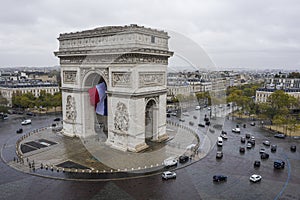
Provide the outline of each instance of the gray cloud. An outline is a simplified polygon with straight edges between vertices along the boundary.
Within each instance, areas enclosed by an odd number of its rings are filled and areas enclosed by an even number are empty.
[[[181,33],[200,45],[209,55],[217,66],[226,67],[277,67],[299,68],[300,38],[300,2],[296,0],[285,1],[281,0],[250,1],[228,0],[219,1],[215,0],[208,1],[200,0],[175,0],[171,1],[161,0],[144,1],[134,0],[124,0],[101,1],[97,0],[85,1],[34,0],[20,1],[14,0],[3,2],[0,11],[0,66],[49,66],[58,64],[58,59],[51,53],[59,47],[56,39],[60,33],[65,32],[76,31],[108,25],[122,25],[135,23],[144,26],[168,30]]]

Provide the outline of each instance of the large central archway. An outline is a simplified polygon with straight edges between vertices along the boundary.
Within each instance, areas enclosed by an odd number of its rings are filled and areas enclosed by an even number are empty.
[[[104,101],[105,106],[107,109],[107,102],[106,89],[105,88],[105,93],[104,99],[100,99],[99,96],[97,98],[98,92],[96,92],[97,88],[100,84],[104,84],[106,88],[107,83],[104,79],[99,73],[95,72],[89,72],[85,77],[83,81],[84,93],[82,96],[83,107],[82,108],[82,112],[84,116],[83,119],[83,128],[86,137],[94,135],[98,139],[102,141],[106,141],[108,132],[107,119],[107,111],[105,114],[103,113],[100,114],[96,112],[97,104],[101,102],[99,101]],[[98,101],[100,102],[95,102],[95,100],[96,96]],[[93,91],[93,93],[90,92]]]

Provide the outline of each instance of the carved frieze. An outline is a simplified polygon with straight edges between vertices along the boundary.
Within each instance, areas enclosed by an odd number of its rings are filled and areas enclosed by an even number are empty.
[[[124,132],[128,131],[129,127],[129,116],[127,108],[125,104],[121,102],[118,102],[117,105],[114,116],[114,129],[117,131]]]
[[[63,82],[66,84],[76,84],[77,72],[76,70],[72,71],[63,71]]]
[[[76,53],[87,54],[92,52],[67,52],[61,54],[67,55],[70,54],[70,56],[62,57],[60,59],[60,63],[63,64],[73,64],[71,65],[78,64],[78,65],[85,64],[94,64],[105,63],[109,64],[114,63],[118,64],[121,63],[129,63],[127,64],[136,63],[148,63],[167,64],[168,62],[168,57],[164,56],[156,55],[149,55],[150,53],[157,54],[166,54],[166,52],[164,51],[155,50],[151,49],[144,49],[134,50],[134,51],[130,49],[112,49],[108,50],[98,50],[93,52],[93,53],[98,54],[102,54],[103,55],[92,56],[85,56],[87,57],[79,56],[74,56],[71,54],[78,54]],[[118,53],[118,55],[108,55],[108,53]]]
[[[165,73],[159,72],[143,72],[139,73],[139,86],[140,88],[143,87],[162,86],[166,85],[165,84]]]
[[[107,84],[109,84],[108,81],[109,81],[109,77],[108,70],[107,68],[103,68],[93,69],[91,67],[87,68],[89,67],[85,67],[80,69],[80,73],[81,81],[83,81],[83,79],[88,72],[92,71],[96,73],[98,73],[103,77]]]
[[[112,86],[115,87],[131,87],[131,72],[112,72]]]
[[[75,121],[77,116],[76,107],[75,98],[70,95],[67,96],[66,111],[66,119],[71,121]]]

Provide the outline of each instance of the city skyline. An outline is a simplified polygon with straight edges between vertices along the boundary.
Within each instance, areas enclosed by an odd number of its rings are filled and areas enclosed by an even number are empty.
[[[0,67],[29,66],[54,66],[59,64],[53,53],[58,49],[58,43],[56,39],[61,32],[74,32],[109,25],[124,25],[135,24],[181,34],[198,45],[211,60],[218,69],[238,68],[255,69],[298,69],[300,64],[299,54],[300,50],[300,44],[299,13],[300,3],[296,1],[289,1],[289,4],[281,1],[268,1],[240,2],[235,0],[218,2],[191,1],[186,2],[178,1],[152,1],[150,5],[139,1],[118,1],[104,2],[92,1],[88,3],[78,2],[41,1],[32,1],[23,2],[11,1],[2,6],[0,22],[2,26],[0,33]],[[183,64],[179,62],[171,59],[170,64],[176,66]],[[170,41],[172,42],[172,33]]]

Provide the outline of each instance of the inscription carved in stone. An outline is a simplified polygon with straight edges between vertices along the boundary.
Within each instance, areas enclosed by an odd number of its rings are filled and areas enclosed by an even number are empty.
[[[139,73],[139,87],[143,87],[158,86],[165,85],[165,75],[166,74],[157,72],[151,73],[152,72],[148,73]]]
[[[115,113],[114,118],[114,126],[115,130],[123,132],[128,131],[129,127],[129,116],[127,108],[125,104],[124,103],[118,102]]]
[[[75,121],[77,116],[76,108],[75,99],[75,98],[70,95],[67,96],[66,111],[66,116],[67,120]]]
[[[117,86],[122,87],[130,87],[131,85],[131,73],[125,72],[113,72],[112,75],[112,83],[113,87]]]
[[[66,84],[70,83],[72,84],[76,83],[76,79],[77,71],[64,71],[63,74],[63,79],[64,83],[68,83]]]

